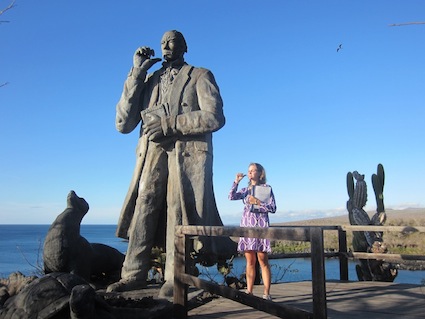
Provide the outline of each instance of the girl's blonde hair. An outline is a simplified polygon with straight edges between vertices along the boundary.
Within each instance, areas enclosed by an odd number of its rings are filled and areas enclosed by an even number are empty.
[[[248,167],[253,166],[255,166],[260,175],[259,178],[259,184],[265,184],[266,182],[266,173],[264,168],[261,164],[257,163],[250,163]],[[251,183],[251,181],[249,181],[249,186]]]

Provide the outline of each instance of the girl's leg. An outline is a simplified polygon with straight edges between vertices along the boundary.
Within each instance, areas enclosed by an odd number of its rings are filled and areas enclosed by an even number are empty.
[[[264,284],[264,295],[268,296],[270,295],[271,275],[270,266],[268,260],[268,254],[264,252],[258,252],[257,254],[259,262],[261,267],[263,284]]]
[[[255,271],[256,257],[256,253],[253,251],[247,251],[245,252],[246,264],[246,271],[247,291],[248,293],[252,293],[255,279]]]

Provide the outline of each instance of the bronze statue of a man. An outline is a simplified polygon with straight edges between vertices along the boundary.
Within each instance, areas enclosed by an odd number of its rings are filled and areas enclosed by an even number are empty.
[[[213,190],[212,175],[213,160],[212,149],[212,133],[220,129],[225,123],[222,99],[213,74],[207,69],[191,66],[184,61],[184,53],[188,51],[186,41],[180,32],[174,30],[164,33],[161,42],[163,61],[161,69],[147,75],[148,70],[161,59],[150,58],[154,51],[147,47],[138,48],[134,55],[132,68],[125,82],[123,92],[116,108],[116,129],[123,134],[133,131],[141,122],[140,135],[137,147],[137,161],[132,180],[119,219],[117,236],[129,239],[128,249],[122,270],[121,280],[109,286],[107,291],[124,291],[138,289],[146,286],[147,273],[150,268],[151,250],[153,246],[165,246],[166,252],[165,283],[159,295],[169,296],[172,292],[174,273],[174,243],[175,225],[200,225],[219,226],[223,225],[217,209]],[[233,253],[235,246],[214,241],[203,242],[203,252]]]

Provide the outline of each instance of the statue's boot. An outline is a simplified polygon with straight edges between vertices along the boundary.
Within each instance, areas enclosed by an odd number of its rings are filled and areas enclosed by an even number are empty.
[[[167,299],[171,299],[173,298],[174,286],[174,281],[170,280],[168,281],[166,281],[161,288],[159,294],[158,293],[158,298]]]
[[[119,281],[109,285],[106,290],[106,292],[122,292],[136,290],[142,289],[147,287],[147,285],[146,280],[142,280],[134,278],[129,278],[125,279],[122,279]]]

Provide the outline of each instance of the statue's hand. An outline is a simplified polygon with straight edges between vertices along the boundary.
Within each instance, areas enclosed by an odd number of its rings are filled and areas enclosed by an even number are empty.
[[[146,134],[149,140],[155,142],[164,137],[163,129],[162,128],[161,120],[160,116],[152,115],[151,120],[148,122],[143,124],[143,128],[144,134]]]
[[[135,67],[145,69],[143,70],[148,71],[153,65],[162,60],[159,58],[152,58],[150,57],[154,55],[154,51],[148,47],[139,47],[134,54],[133,59],[133,66]]]

